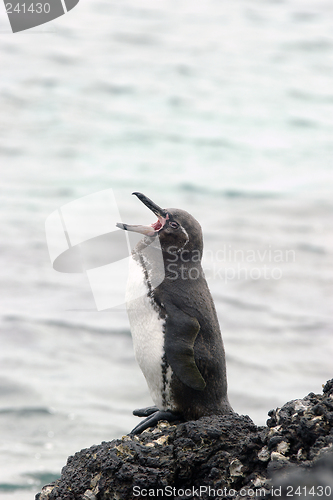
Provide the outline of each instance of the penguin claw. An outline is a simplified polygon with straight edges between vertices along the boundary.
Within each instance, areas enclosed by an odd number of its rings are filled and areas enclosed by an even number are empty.
[[[164,420],[171,422],[182,420],[181,414],[172,413],[171,411],[167,411],[157,410],[149,416],[139,424],[130,432],[130,436],[136,435],[141,433],[147,428],[156,426],[159,421]],[[150,407],[151,409],[155,407]]]
[[[150,407],[143,408],[141,409],[136,409],[133,411],[133,415],[140,417],[145,417],[149,416],[159,410],[157,406],[152,406]]]

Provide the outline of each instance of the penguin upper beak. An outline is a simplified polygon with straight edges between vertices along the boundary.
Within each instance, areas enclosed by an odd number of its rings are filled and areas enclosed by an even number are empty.
[[[136,196],[158,217],[158,221],[153,224],[147,226],[141,225],[132,225],[121,223],[117,223],[116,226],[121,229],[137,232],[148,236],[152,236],[156,235],[159,230],[162,229],[165,223],[168,218],[168,215],[166,211],[158,206],[151,200],[143,194],[138,192],[131,193]]]

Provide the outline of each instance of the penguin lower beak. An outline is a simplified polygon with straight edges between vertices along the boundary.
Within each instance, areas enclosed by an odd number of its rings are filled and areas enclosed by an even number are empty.
[[[158,221],[153,224],[145,226],[143,225],[132,225],[121,223],[117,223],[116,225],[118,228],[143,234],[147,236],[155,236],[161,228],[162,229],[165,223],[168,218],[168,215],[166,211],[158,206],[151,200],[143,194],[138,192],[131,193],[136,196],[158,217]]]

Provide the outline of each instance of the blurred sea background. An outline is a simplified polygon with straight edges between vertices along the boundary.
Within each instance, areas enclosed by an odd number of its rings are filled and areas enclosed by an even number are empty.
[[[140,190],[163,207],[178,207],[191,212],[200,222],[204,231],[206,273],[216,306],[226,350],[230,401],[237,412],[250,415],[256,424],[265,424],[268,411],[288,401],[322,390],[322,384],[333,376],[332,296],[333,122],[333,4],[331,0],[158,0],[82,0],[72,11],[48,24],[12,35],[4,6],[0,5],[0,47],[1,73],[0,90],[1,258],[0,377],[0,498],[28,500],[45,484],[58,478],[68,456],[83,448],[127,434],[139,420],[130,413],[135,408],[152,404],[146,383],[135,361],[126,313],[122,308],[98,312],[85,274],[61,274],[52,269],[43,226],[50,213],[72,200],[109,188],[113,189],[123,221],[140,225],[155,222],[154,216],[130,193]]]

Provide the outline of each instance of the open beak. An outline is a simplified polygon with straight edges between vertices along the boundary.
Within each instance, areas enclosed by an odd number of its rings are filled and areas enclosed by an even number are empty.
[[[147,236],[155,236],[163,227],[165,223],[168,218],[168,215],[166,211],[158,206],[151,200],[140,192],[135,192],[131,194],[135,195],[157,216],[158,220],[154,223],[150,225],[132,225],[121,223],[117,223],[116,225],[118,228],[143,234]]]

